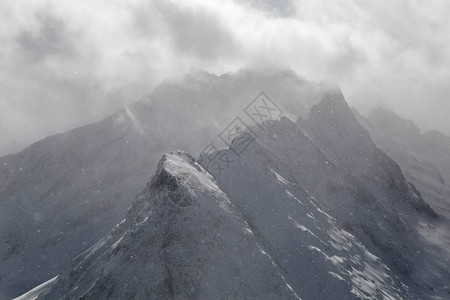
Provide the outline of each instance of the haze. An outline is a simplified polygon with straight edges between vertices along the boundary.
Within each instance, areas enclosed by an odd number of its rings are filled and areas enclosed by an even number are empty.
[[[165,77],[180,76],[192,68],[201,68],[218,74],[233,71],[244,66],[275,66],[290,67],[307,79],[319,81],[325,79],[337,82],[343,90],[348,102],[366,113],[379,106],[391,109],[406,118],[412,119],[424,130],[437,129],[450,135],[448,95],[450,94],[450,33],[448,22],[450,3],[444,0],[372,1],[326,1],[322,0],[244,1],[158,1],[121,0],[113,1],[18,1],[8,0],[0,2],[0,155],[12,153],[43,137],[97,120],[145,96]]]

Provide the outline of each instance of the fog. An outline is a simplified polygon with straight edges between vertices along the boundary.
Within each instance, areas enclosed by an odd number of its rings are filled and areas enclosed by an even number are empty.
[[[450,135],[448,95],[450,94],[450,31],[448,25],[450,4],[447,0],[361,1],[336,0],[262,1],[239,0],[233,1],[159,1],[120,0],[112,1],[87,0],[83,1],[18,1],[9,0],[0,2],[0,155],[14,152],[43,137],[97,120],[147,95],[165,77],[181,76],[192,68],[200,68],[219,74],[236,70],[244,66],[275,66],[289,67],[305,78],[318,81],[325,79],[337,82],[341,87],[349,103],[365,114],[379,106],[391,109],[406,118],[413,119],[423,130],[438,129]]]

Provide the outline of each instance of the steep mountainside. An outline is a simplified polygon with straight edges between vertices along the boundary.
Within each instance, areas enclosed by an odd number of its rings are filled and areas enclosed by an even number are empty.
[[[336,221],[339,227],[351,233],[366,249],[380,258],[406,284],[413,287],[416,293],[421,293],[429,288],[442,290],[445,284],[440,281],[448,275],[448,270],[440,265],[439,256],[433,256],[424,251],[422,244],[411,242],[419,240],[420,236],[416,229],[421,220],[428,223],[436,221],[425,211],[417,211],[415,203],[424,199],[408,198],[396,198],[386,195],[381,199],[376,197],[364,183],[355,177],[344,168],[334,164],[311,141],[296,124],[284,117],[281,121],[266,122],[264,126],[251,128],[251,135],[256,138],[240,156],[236,155],[240,141],[235,141],[228,150],[223,150],[216,154],[206,153],[201,156],[201,163],[216,176],[220,186],[237,206],[244,211],[244,215],[251,220],[260,218],[260,226],[267,226],[274,236],[287,232],[284,225],[285,221],[282,217],[286,212],[278,212],[287,201],[281,196],[285,193],[274,188],[264,178],[275,171],[287,185],[304,188]],[[285,254],[276,261],[286,261],[287,266],[292,268],[292,279],[298,283],[288,282],[295,288],[300,288],[299,295],[306,295],[302,287],[305,283],[295,270],[301,269],[295,262],[296,256],[281,246],[279,251]],[[273,222],[269,221],[270,217],[255,215],[259,209],[259,203],[265,198],[269,199],[265,205],[276,217]],[[402,206],[386,206],[383,199],[389,196],[391,202],[402,201]],[[320,290],[326,291],[324,287],[315,286],[314,292],[307,296],[320,295]],[[281,243],[270,241],[270,237],[264,237],[272,247],[278,248]],[[308,226],[302,226],[307,231],[311,231],[316,236],[322,236]],[[310,217],[301,217],[298,222],[302,225]],[[323,237],[324,244],[316,246],[321,249],[330,238]],[[292,245],[304,245],[305,241],[299,238],[298,243]],[[404,180],[401,171],[397,181]],[[303,199],[297,194],[293,199]],[[271,201],[276,201],[277,205],[271,205]],[[312,265],[310,270],[318,271]],[[207,158],[216,157],[212,162]],[[247,198],[254,199],[254,204]],[[318,226],[325,226],[320,221]],[[292,240],[294,235],[288,234]],[[294,193],[289,190],[288,195]],[[284,229],[275,229],[279,226]]]
[[[163,156],[155,175],[142,194],[137,197],[124,219],[112,232],[72,262],[71,266],[46,289],[41,292],[39,299],[122,299],[127,298],[224,299],[326,299],[331,295],[339,299],[355,299],[373,297],[392,299],[407,298],[412,299],[416,297],[383,262],[366,248],[351,234],[338,226],[336,219],[324,212],[319,204],[298,185],[287,180],[267,165],[268,159],[254,148],[249,150],[243,158],[234,165],[235,170],[248,170],[245,183],[250,188],[242,193],[236,193],[241,185],[230,190],[232,199],[223,192],[210,174],[183,151]],[[229,173],[230,177],[238,179]]]
[[[441,133],[437,132],[427,132],[422,134],[419,129],[413,122],[403,119],[392,112],[384,109],[377,109],[366,119],[355,110],[355,114],[360,122],[370,133],[376,144],[398,162],[408,180],[412,182],[422,196],[440,216],[439,220],[435,222],[421,222],[417,228],[421,236],[421,242],[425,244],[428,252],[445,268],[450,269],[450,188],[447,183],[450,166],[449,156],[450,152],[448,147],[450,139]]]
[[[315,173],[321,178],[320,172],[310,173],[306,165],[320,164],[320,154],[314,158],[314,151],[307,151],[312,146],[295,136],[295,124],[287,119],[264,126],[266,135],[253,128],[259,137],[238,157],[233,150],[238,141],[231,145],[231,149],[221,150],[217,155],[221,161],[230,161],[229,166],[220,168],[215,162],[209,162],[206,154],[202,155],[201,161],[216,177],[220,186],[229,196],[231,200],[241,212],[266,249],[267,253],[273,257],[286,273],[285,278],[302,299],[329,299],[331,294],[338,299],[366,298],[371,297],[400,298],[414,298],[413,293],[401,282],[399,273],[393,272],[384,261],[373,254],[355,235],[359,234],[357,227],[352,228],[342,220],[349,220],[344,216],[327,213],[343,213],[342,208],[347,207],[347,214],[355,215],[362,211],[367,211],[365,224],[367,228],[378,226],[370,223],[370,215],[375,209],[361,198],[355,199],[357,194],[351,191],[352,186],[347,179],[341,178],[343,187],[340,192],[331,192],[326,189],[327,184],[331,187],[339,175],[332,170],[336,167],[325,163],[326,171],[336,174],[334,178],[321,180],[320,185],[324,184],[324,190],[312,189],[307,193],[303,187],[311,187],[311,183],[315,181]],[[266,139],[276,140],[285,151],[273,148]],[[282,144],[285,139],[296,140],[292,143]],[[319,193],[321,198],[328,194],[328,198],[317,199]],[[295,156],[294,160],[287,162]]]
[[[422,134],[419,128],[411,121],[405,120],[389,110],[379,108],[373,111],[368,118],[361,117],[362,121],[373,136],[374,140],[384,149],[399,157],[406,155],[413,156],[421,162],[430,164],[439,171],[442,176],[439,180],[445,183],[450,181],[450,138],[439,132],[435,131],[426,132]]]
[[[160,162],[155,175],[142,194],[136,199],[123,220],[112,232],[72,262],[72,267],[59,277],[49,293],[42,294],[39,299],[132,299],[299,299],[283,278],[281,269],[263,249],[249,226],[227,197],[219,188],[213,178],[190,156],[182,151],[165,155]]]
[[[334,163],[343,167],[356,177],[360,179],[384,206],[391,207],[407,213],[403,206],[406,201],[417,210],[425,212],[431,216],[437,217],[436,213],[425,203],[411,183],[407,182],[398,164],[375,145],[369,134],[358,121],[347,104],[341,91],[337,89],[329,92],[319,104],[314,106],[308,119],[299,118],[297,124],[307,131],[312,140]]]
[[[426,200],[443,216],[450,218],[450,188],[447,183],[450,178],[450,138],[438,132],[427,132],[422,134],[417,126],[413,122],[403,119],[392,112],[384,109],[376,109],[367,119],[361,115],[355,110],[355,114],[360,122],[370,133],[376,144],[398,162],[407,177],[417,188]]]

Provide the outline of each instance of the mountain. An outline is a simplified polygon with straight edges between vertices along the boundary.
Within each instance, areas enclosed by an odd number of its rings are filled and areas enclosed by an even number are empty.
[[[417,228],[422,240],[429,252],[433,254],[444,268],[450,269],[450,262],[449,258],[450,252],[450,187],[448,183],[450,171],[450,158],[449,144],[450,138],[441,133],[436,131],[421,133],[420,129],[411,121],[402,118],[393,112],[388,110],[380,108],[373,111],[368,117],[364,117],[355,110],[355,114],[360,122],[369,132],[376,144],[398,162],[408,180],[412,182],[422,196],[441,216],[439,222],[429,223],[421,223]]]
[[[240,141],[231,145],[229,149],[219,151],[217,155],[205,154],[201,155],[201,161],[216,178],[221,188],[229,195],[232,202],[243,211],[249,223],[255,226],[269,245],[267,249],[274,249],[276,261],[284,261],[286,268],[292,268],[286,278],[299,295],[308,299],[324,299],[335,288],[329,285],[330,291],[319,283],[323,279],[314,279],[309,287],[304,278],[308,274],[300,274],[303,265],[309,261],[313,262],[308,270],[316,274],[320,268],[317,259],[304,258],[308,233],[313,241],[321,243],[312,245],[329,256],[337,255],[347,262],[355,262],[349,256],[347,247],[338,254],[333,253],[333,238],[328,235],[327,220],[317,221],[315,209],[305,204],[312,199],[322,207],[321,211],[332,218],[343,235],[350,234],[365,250],[376,256],[405,284],[413,289],[421,298],[429,296],[422,293],[436,284],[442,291],[443,283],[438,281],[448,275],[448,269],[440,267],[439,257],[427,253],[421,244],[413,241],[421,240],[416,228],[421,221],[429,223],[435,222],[434,213],[431,217],[427,211],[417,211],[415,201],[407,204],[410,208],[400,205],[403,210],[399,212],[395,207],[385,205],[383,200],[376,197],[364,184],[345,169],[333,163],[312,142],[295,123],[284,117],[280,121],[266,122],[263,127],[250,128],[254,140],[243,153],[237,155]],[[287,224],[292,217],[299,224],[300,232],[307,232],[297,237],[289,231]],[[282,183],[282,187],[276,187],[265,178],[270,175]],[[366,293],[373,295],[383,290],[381,283]],[[308,192],[308,197],[296,194],[288,186]],[[338,273],[348,283],[348,269],[344,274]],[[390,198],[391,201],[410,201],[406,198]],[[296,203],[298,207],[292,208],[288,206],[289,201]],[[217,158],[211,162],[208,158],[212,156]],[[278,240],[287,236],[289,241]],[[293,217],[302,209],[300,216]],[[404,176],[400,176],[397,181],[402,180]],[[266,213],[260,213],[263,208]],[[318,233],[316,226],[320,228]]]
[[[135,194],[145,183],[145,178],[153,166],[145,154],[149,146],[139,136],[131,125],[131,120],[121,112],[99,123],[90,125],[62,134],[50,137],[31,146],[20,153],[0,158],[0,232],[1,236],[0,251],[0,294],[5,293],[2,298],[9,298],[59,273],[62,265],[87,248],[104,235],[116,224],[128,207]]]
[[[448,220],[450,220],[450,204],[448,200],[450,196],[450,188],[448,185],[450,178],[450,138],[436,131],[421,133],[420,129],[411,121],[405,120],[389,110],[383,109],[376,109],[367,118],[354,111],[359,120],[370,133],[377,145],[398,162],[408,180],[412,182],[432,207]]]
[[[136,296],[141,298],[161,296],[207,298],[214,289],[235,298],[288,298],[323,299],[333,295],[342,299],[365,298],[418,299],[445,298],[449,275],[447,244],[441,241],[450,227],[445,215],[436,204],[446,205],[444,199],[430,198],[420,178],[416,181],[380,143],[361,116],[351,110],[339,89],[329,84],[308,82],[289,70],[275,71],[243,70],[219,76],[197,70],[182,79],[162,82],[149,97],[97,123],[40,141],[21,152],[0,159],[0,211],[9,213],[1,218],[2,250],[0,290],[9,297],[17,295],[61,273],[56,280],[44,286],[49,299],[86,297],[95,298]],[[199,163],[183,152],[167,155],[159,162],[156,174],[146,188],[145,183],[163,153],[179,148],[200,154]],[[229,266],[239,270],[232,279]],[[262,286],[261,282],[274,282],[275,286]],[[185,283],[197,287],[190,293]],[[161,250],[166,248],[175,253],[175,257]],[[145,188],[134,201],[134,194]],[[86,250],[69,265],[72,258]],[[222,288],[217,285],[225,278]]]
[[[177,152],[163,156],[158,166],[156,173],[146,188],[136,199],[123,220],[116,226],[112,232],[74,260],[71,268],[58,278],[47,295],[41,295],[40,299],[216,299],[261,299],[266,298],[299,299],[283,278],[280,268],[263,249],[249,226],[224,193],[220,189],[212,176],[208,173],[189,155],[184,152]]]
[[[239,299],[329,299],[331,295],[339,299],[389,298],[394,299],[420,299],[429,296],[419,282],[411,282],[405,274],[389,267],[385,260],[375,255],[361,240],[357,229],[344,225],[340,215],[334,217],[330,215],[340,203],[327,204],[330,199],[340,202],[341,198],[335,193],[320,202],[301,186],[304,175],[292,173],[298,167],[286,165],[288,157],[273,146],[284,146],[291,155],[296,155],[298,146],[303,147],[306,136],[301,139],[294,136],[294,130],[301,137],[301,129],[284,117],[281,121],[266,122],[263,127],[253,127],[235,138],[228,149],[220,150],[213,156],[230,164],[221,168],[209,160],[211,153],[202,153],[199,163],[187,153],[180,151],[163,156],[153,177],[145,189],[136,199],[121,222],[105,237],[74,260],[65,272],[40,293],[39,299],[115,299],[182,298],[205,299],[216,298]],[[359,199],[360,203],[345,203],[348,212],[367,211],[366,218],[376,211],[375,207]],[[257,138],[239,155],[235,154],[242,141],[250,136]],[[368,227],[378,225],[367,220],[358,220]],[[342,199],[352,197],[353,193],[349,190]],[[413,242],[405,237],[402,242]],[[202,165],[211,170],[213,177]],[[304,160],[300,155],[296,161]],[[415,245],[407,245],[411,250]],[[384,236],[382,232],[376,238]]]
[[[220,151],[217,155],[221,161],[232,161],[226,169],[218,168],[216,162],[208,163],[207,155],[202,155],[201,160],[216,177],[220,186],[229,196],[231,200],[241,212],[264,246],[266,250],[284,270],[286,279],[302,299],[329,299],[331,294],[338,299],[357,299],[371,296],[399,298],[410,295],[410,291],[390,268],[355,236],[356,230],[352,231],[345,225],[341,216],[335,217],[328,213],[334,211],[331,207],[346,206],[349,213],[357,212],[356,206],[361,205],[361,209],[370,209],[367,203],[352,204],[352,200],[340,203],[345,198],[351,196],[351,192],[333,195],[334,203],[327,203],[330,198],[318,200],[317,194],[332,196],[328,190],[306,189],[317,178],[321,178],[320,172],[310,173],[305,164],[316,164],[321,155],[314,150],[308,151],[312,144],[304,143],[307,138],[297,138],[302,135],[300,129],[290,120],[284,119],[280,122],[275,122],[264,125],[264,133],[256,128],[252,128],[258,138],[238,157],[234,150],[236,142],[228,149]],[[324,163],[324,167],[333,173],[334,166]],[[273,149],[276,145],[287,150]],[[284,144],[285,139],[293,142]],[[325,178],[319,185],[327,181]]]
[[[163,81],[147,98],[98,122],[41,140],[21,152],[0,158],[0,297],[8,298],[16,296],[53,277],[76,255],[87,249],[119,222],[123,213],[131,204],[137,192],[145,187],[146,180],[155,168],[161,156],[174,149],[184,149],[192,153],[198,153],[236,116],[245,117],[244,108],[263,90],[274,97],[285,114],[297,117],[312,103],[318,103],[327,89],[327,85],[307,81],[289,70],[264,71],[245,69],[238,72],[218,76],[202,71],[194,71],[181,79]],[[248,124],[253,120],[245,119]]]
[[[441,178],[435,178],[443,184],[450,181],[450,138],[437,131],[430,131],[422,134],[419,128],[411,121],[403,119],[394,113],[388,110],[379,108],[375,110],[366,118],[361,117],[363,123],[371,133],[374,139],[380,146],[388,151],[394,156],[400,159],[405,159],[405,156],[410,156],[410,160],[414,158],[419,161],[431,165],[429,169],[435,168],[434,175]],[[414,173],[413,171],[408,173]]]
[[[399,165],[374,143],[370,135],[359,122],[346,102],[342,93],[338,88],[330,91],[319,104],[314,106],[308,119],[304,120],[300,117],[297,122],[306,130],[313,141],[334,163],[343,167],[355,177],[360,179],[381,203],[382,205],[403,210],[402,205],[405,201],[417,210],[425,212],[434,218],[438,216],[416,191],[415,187],[406,180]]]
[[[234,166],[238,169],[251,166],[248,177],[251,189],[233,196],[233,202],[221,189],[213,177],[190,156],[184,152],[175,152],[162,157],[155,175],[146,188],[136,199],[123,220],[116,226],[112,232],[74,260],[69,268],[53,282],[50,288],[41,293],[39,299],[67,299],[182,298],[207,299],[216,298],[239,299],[300,299],[324,299],[331,294],[340,299],[356,299],[376,295],[387,298],[413,297],[411,292],[380,259],[371,253],[351,234],[339,228],[335,219],[322,210],[319,204],[298,185],[290,182],[263,163],[267,160],[256,148],[247,151],[245,157]]]

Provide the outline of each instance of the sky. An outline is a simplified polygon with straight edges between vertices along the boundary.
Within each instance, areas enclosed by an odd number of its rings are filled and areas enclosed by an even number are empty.
[[[450,26],[447,19],[450,14],[450,2],[446,0],[291,0],[219,0],[166,1],[158,0],[82,0],[76,1],[54,0],[5,0],[0,2],[0,155],[12,153],[44,137],[98,120],[147,95],[164,78],[181,75],[192,68],[200,68],[218,74],[236,70],[247,65],[273,65],[290,67],[303,77],[314,81],[329,80],[339,83],[348,102],[365,114],[380,106],[393,110],[402,116],[415,121],[423,130],[436,129],[450,135]]]

